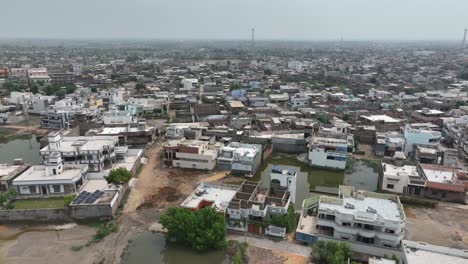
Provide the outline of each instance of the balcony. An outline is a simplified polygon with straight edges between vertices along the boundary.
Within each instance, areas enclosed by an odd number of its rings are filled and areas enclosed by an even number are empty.
[[[380,239],[394,242],[398,242],[402,240],[404,236],[404,232],[402,232],[399,234],[394,234],[382,232],[376,232],[376,237]]]
[[[358,229],[358,234],[363,237],[372,238],[376,236],[376,232],[374,230],[362,229]]]

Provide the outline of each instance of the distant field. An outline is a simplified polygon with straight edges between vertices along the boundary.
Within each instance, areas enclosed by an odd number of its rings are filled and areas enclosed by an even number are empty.
[[[59,197],[61,198],[57,198],[35,199],[27,199],[17,200],[13,202],[13,209],[32,209],[53,208],[63,208],[65,204],[64,201],[64,197]]]

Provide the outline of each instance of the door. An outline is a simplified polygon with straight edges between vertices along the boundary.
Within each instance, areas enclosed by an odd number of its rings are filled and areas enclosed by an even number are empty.
[[[46,195],[47,193],[48,195],[47,190],[46,186],[42,186],[42,194]]]

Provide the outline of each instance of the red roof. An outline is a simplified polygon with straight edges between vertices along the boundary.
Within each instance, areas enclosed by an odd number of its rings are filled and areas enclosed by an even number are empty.
[[[456,192],[465,192],[465,185],[461,184],[448,184],[444,183],[432,182],[428,181],[426,185],[426,189],[427,188],[442,190]]]

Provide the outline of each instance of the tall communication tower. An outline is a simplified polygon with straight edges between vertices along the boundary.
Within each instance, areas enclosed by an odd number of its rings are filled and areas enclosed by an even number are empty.
[[[466,47],[466,43],[467,29],[465,29],[464,32],[464,34],[462,42],[462,46],[461,49],[462,47],[462,52],[464,51]]]
[[[255,30],[253,27],[251,30],[251,46],[254,47],[255,47]]]

